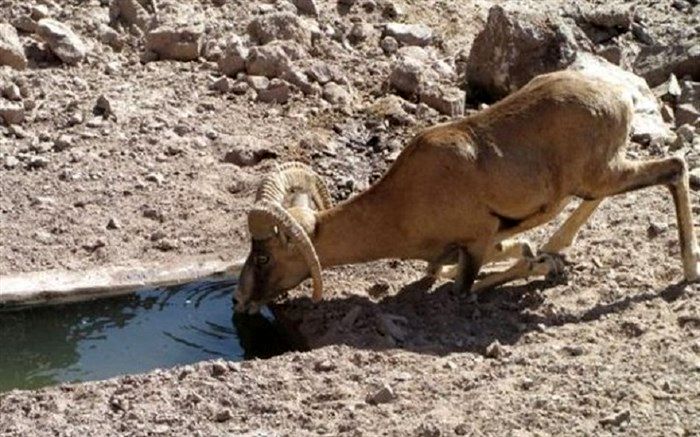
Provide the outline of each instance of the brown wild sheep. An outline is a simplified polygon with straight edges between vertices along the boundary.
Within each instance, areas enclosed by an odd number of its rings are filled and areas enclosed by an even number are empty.
[[[683,159],[675,157],[639,162],[624,158],[632,114],[632,101],[621,88],[576,72],[564,71],[538,76],[520,90],[476,114],[423,131],[414,137],[384,176],[368,190],[334,207],[323,181],[306,166],[296,163],[286,164],[263,181],[248,220],[253,245],[240,273],[236,311],[253,311],[311,275],[315,299],[322,298],[321,268],[388,258],[427,260],[430,275],[449,273],[442,265],[457,263],[452,270],[458,291],[480,290],[530,275],[542,275],[558,267],[556,254],[571,244],[576,234],[605,197],[660,184],[669,187],[675,204],[685,280],[698,280],[699,254],[690,207],[687,168]],[[526,245],[509,238],[551,220],[576,196],[584,200],[536,256]],[[510,255],[520,258],[510,269],[487,276],[474,284],[481,265]]]

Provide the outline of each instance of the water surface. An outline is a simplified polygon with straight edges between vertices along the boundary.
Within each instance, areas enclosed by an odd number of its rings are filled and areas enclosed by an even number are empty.
[[[151,289],[124,296],[64,305],[48,306],[0,312],[0,392],[16,388],[33,388],[64,382],[105,379],[117,375],[142,372],[221,357],[231,360],[242,360],[254,357],[266,358],[289,350],[279,326],[271,321],[271,316],[233,316],[232,294],[235,282],[210,280],[175,287]]]

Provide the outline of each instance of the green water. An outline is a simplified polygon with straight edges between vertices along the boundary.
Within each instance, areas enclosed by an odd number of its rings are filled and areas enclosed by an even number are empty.
[[[271,316],[233,316],[232,294],[235,283],[222,281],[204,281],[176,287],[147,290],[125,296],[78,303],[0,312],[0,392],[16,388],[34,388],[64,382],[106,379],[113,376],[146,371],[221,357],[231,360],[242,360],[254,357],[265,358],[281,353],[289,349],[278,326],[271,321]]]

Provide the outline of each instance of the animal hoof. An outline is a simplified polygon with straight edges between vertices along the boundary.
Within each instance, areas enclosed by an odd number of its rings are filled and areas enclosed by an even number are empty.
[[[546,266],[546,271],[545,278],[547,281],[556,282],[563,280],[566,275],[566,262],[562,254],[556,254],[542,253],[536,258],[535,262],[540,264]]]

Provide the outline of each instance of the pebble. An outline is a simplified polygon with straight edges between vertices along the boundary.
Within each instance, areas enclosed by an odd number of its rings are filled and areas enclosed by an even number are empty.
[[[629,410],[625,410],[605,417],[599,420],[599,423],[604,426],[618,426],[625,422],[629,421],[631,414]]]
[[[6,156],[3,163],[5,168],[10,169],[15,168],[18,164],[19,166],[19,161],[16,157],[12,156]]]
[[[3,89],[2,93],[4,97],[10,100],[15,101],[21,101],[22,97],[20,89],[17,85],[13,83],[8,83]]]
[[[392,387],[385,383],[380,389],[372,393],[368,394],[366,401],[369,404],[374,405],[391,402],[397,398],[397,397]]]
[[[383,38],[380,42],[380,46],[384,53],[388,55],[394,54],[398,51],[399,47],[398,41],[394,37],[388,36]]]
[[[485,351],[485,356],[489,358],[497,359],[503,357],[505,354],[505,350],[498,340],[494,340],[490,345],[488,345]]]
[[[691,188],[696,191],[700,190],[700,167],[694,169],[689,172],[689,180]]]
[[[226,409],[221,410],[216,414],[215,419],[218,422],[225,422],[232,419],[234,417],[230,409],[226,408]]]
[[[228,367],[225,363],[221,362],[213,362],[211,368],[211,372],[212,376],[217,377],[226,374],[228,371]]]
[[[121,229],[122,226],[119,220],[113,217],[111,218],[110,218],[106,226],[107,229],[113,230],[117,229]]]
[[[316,363],[314,367],[314,370],[318,372],[328,372],[333,370],[336,369],[336,366],[332,361],[328,360],[324,360]]]
[[[648,238],[652,239],[657,237],[667,231],[669,227],[666,223],[650,222],[647,228],[647,234]]]

